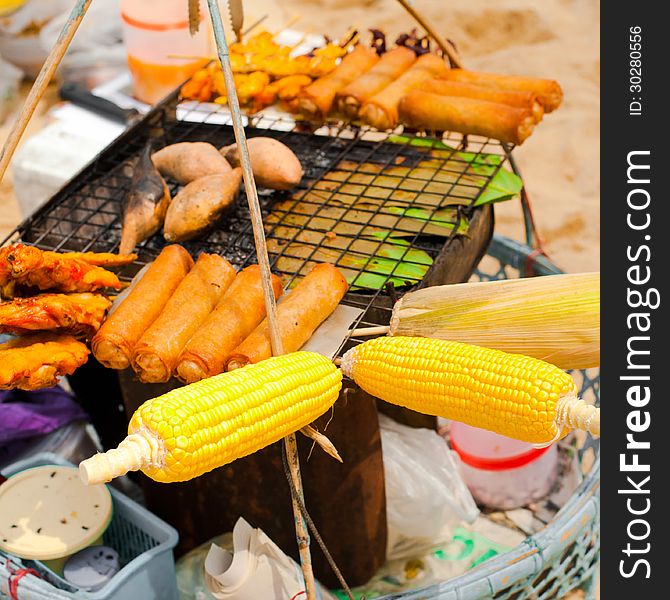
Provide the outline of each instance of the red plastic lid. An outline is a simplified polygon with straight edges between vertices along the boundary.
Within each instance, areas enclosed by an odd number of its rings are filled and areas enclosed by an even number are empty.
[[[500,471],[513,469],[521,467],[533,462],[549,450],[551,446],[540,448],[534,448],[516,455],[498,458],[484,458],[469,453],[462,450],[454,440],[452,435],[450,439],[451,448],[458,454],[463,463],[474,468],[491,471]]]
[[[188,12],[188,3],[183,0],[123,0],[121,4],[121,18],[128,24],[136,28],[154,31],[165,31],[179,29],[185,29],[189,27]],[[204,12],[201,5],[200,21],[204,21]]]

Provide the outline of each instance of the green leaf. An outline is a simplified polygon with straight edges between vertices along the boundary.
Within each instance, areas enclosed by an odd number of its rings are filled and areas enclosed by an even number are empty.
[[[506,169],[500,169],[493,178],[487,187],[484,189],[475,202],[475,206],[481,206],[489,203],[505,201],[516,197],[520,192],[523,187],[523,181],[517,175]]]
[[[469,164],[472,172],[489,178],[504,160],[503,156],[489,153],[485,154],[462,151],[457,151],[452,147],[440,141],[428,138],[416,138],[404,136],[393,136],[388,140],[394,143],[408,144],[412,146],[428,148],[438,150],[454,150],[454,157]],[[523,186],[521,178],[506,168],[500,168],[476,200],[475,206],[480,206],[490,203],[505,201],[516,197],[520,192]]]

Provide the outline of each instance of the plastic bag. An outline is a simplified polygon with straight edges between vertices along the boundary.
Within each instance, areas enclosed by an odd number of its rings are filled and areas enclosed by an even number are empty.
[[[0,125],[2,125],[8,114],[14,107],[18,98],[19,85],[23,75],[22,71],[11,64],[4,61],[0,55]]]
[[[473,523],[479,513],[473,498],[461,478],[457,464],[444,439],[432,430],[406,427],[384,415],[379,415],[384,464],[388,533],[387,558],[394,559],[410,556],[423,548],[429,548],[449,539],[455,527],[465,522]]]
[[[79,79],[80,74],[107,67],[126,69],[126,55],[122,40],[120,9],[120,0],[107,0],[103,2],[93,2],[89,8],[76,33],[61,66],[61,73],[65,79]],[[72,8],[72,1],[68,0],[64,9],[40,31],[40,44],[44,50],[50,50],[56,42]]]

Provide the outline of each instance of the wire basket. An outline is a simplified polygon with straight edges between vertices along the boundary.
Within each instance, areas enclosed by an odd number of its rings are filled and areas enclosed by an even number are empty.
[[[89,592],[78,589],[54,573],[38,561],[16,559],[0,552],[0,598],[14,597],[20,600],[64,600],[75,598],[82,600],[178,600],[173,552],[178,540],[178,534],[172,527],[110,486],[113,502],[113,517],[103,537],[103,543],[115,549],[119,555],[121,570],[97,591]],[[11,475],[33,467],[52,464],[72,466],[69,462],[55,454],[46,452],[35,454],[8,467],[7,473]]]
[[[574,494],[544,529],[528,538],[510,552],[496,556],[458,577],[451,580],[412,591],[384,596],[384,599],[423,600],[427,598],[438,600],[558,600],[574,588],[583,587],[588,600],[594,600],[594,574],[599,563],[600,543],[599,510],[600,506],[600,480],[599,441],[589,437],[581,447],[577,445],[580,462],[583,466],[593,457],[593,464]],[[521,274],[546,275],[557,274],[562,272],[545,257],[536,256],[529,246],[495,234],[489,250],[473,277],[474,280],[492,280],[516,278]],[[580,385],[580,396],[587,398],[592,397],[599,405],[599,368],[571,373]]]

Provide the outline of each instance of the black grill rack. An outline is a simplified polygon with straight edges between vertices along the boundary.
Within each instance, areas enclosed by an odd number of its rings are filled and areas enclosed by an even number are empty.
[[[434,216],[436,196],[454,205],[454,222],[473,218],[480,209],[474,204],[501,167],[510,165],[510,148],[490,139],[449,134],[433,138],[406,132],[383,133],[369,128],[336,123],[314,126],[270,109],[247,118],[246,137],[271,136],[288,145],[299,158],[306,173],[297,189],[282,193],[258,189],[273,269],[287,286],[327,255],[327,260],[353,277],[375,276],[375,289],[352,288],[343,302],[363,310],[354,326],[389,324],[391,298],[422,283],[423,276],[403,273],[403,266],[425,272],[425,260],[415,261],[409,253],[422,253],[434,260],[446,252],[456,237],[456,226],[446,238],[426,234],[426,225],[406,229],[400,216],[389,222],[382,200],[401,198],[402,206]],[[157,148],[181,141],[207,141],[219,147],[235,142],[229,113],[224,106],[191,102],[179,104],[176,91],[103,151],[30,218],[26,219],[2,244],[21,241],[46,250],[116,252],[120,238],[122,201],[129,189],[133,163],[149,140]],[[234,208],[203,238],[183,244],[194,256],[204,251],[223,255],[240,269],[256,261],[253,237],[245,195],[242,190]],[[375,227],[380,218],[385,219],[384,235],[405,240],[393,271],[382,275],[376,261],[385,241],[381,237],[365,240],[363,249],[359,248],[366,227]],[[118,273],[126,282],[144,265],[154,259],[166,243],[159,233],[137,247],[138,260]],[[488,168],[484,174],[473,169],[473,164],[484,164],[489,154],[503,156],[499,163]],[[346,208],[348,199],[369,204]],[[173,197],[181,186],[167,181]],[[342,346],[341,351],[361,340],[347,339]],[[333,235],[329,231],[344,227],[349,233]],[[460,150],[467,150],[467,161]]]

